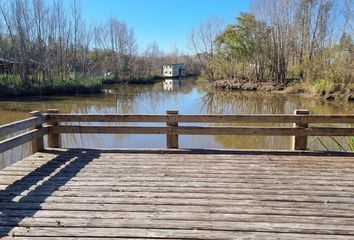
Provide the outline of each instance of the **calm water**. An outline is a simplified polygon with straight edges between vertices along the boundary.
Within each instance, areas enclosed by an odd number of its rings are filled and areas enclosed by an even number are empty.
[[[89,113],[112,114],[126,113],[135,114],[163,114],[170,109],[178,109],[181,114],[197,114],[201,113],[216,114],[247,114],[260,113],[269,114],[292,113],[294,109],[304,108],[308,109],[313,113],[354,113],[354,103],[315,101],[277,94],[265,94],[250,92],[210,92],[204,87],[192,80],[182,80],[180,84],[176,82],[161,82],[153,85],[113,86],[105,89],[105,93],[100,95],[63,97],[27,98],[12,100],[0,100],[0,124],[3,124],[28,117],[29,112],[35,110],[44,110],[57,107],[63,113]],[[236,149],[290,149],[290,137],[234,136],[180,136],[180,148],[213,148]],[[120,135],[116,134],[108,135],[96,135],[64,134],[63,139],[63,147],[127,148],[158,148],[165,147],[165,135]],[[1,155],[0,168],[1,168],[29,154],[29,143]],[[310,149],[322,149],[318,142],[310,138]],[[284,124],[277,126],[288,126]],[[341,139],[344,144],[345,139]]]

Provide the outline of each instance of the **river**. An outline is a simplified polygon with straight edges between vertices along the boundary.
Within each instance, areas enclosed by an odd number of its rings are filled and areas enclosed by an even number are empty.
[[[0,125],[28,117],[29,112],[35,110],[43,111],[53,108],[60,109],[60,113],[86,113],[113,114],[127,113],[132,114],[163,114],[170,109],[178,109],[180,114],[279,114],[283,113],[292,114],[294,109],[308,109],[313,113],[327,114],[332,113],[354,113],[354,103],[333,102],[304,99],[297,96],[287,96],[275,93],[237,92],[212,91],[202,84],[198,84],[192,79],[168,82],[161,82],[151,85],[119,85],[106,87],[103,94],[88,96],[60,96],[23,98],[0,101]],[[290,149],[290,137],[283,137],[271,136],[267,137],[259,136],[180,136],[180,148],[251,149]],[[117,134],[107,135],[94,135],[64,134],[62,138],[64,147],[113,148],[165,148],[165,135],[121,135]],[[29,143],[0,155],[0,169],[26,156],[30,153]],[[310,137],[309,142],[310,149],[323,149],[319,142]],[[328,139],[322,138],[331,149],[336,149],[335,145]],[[341,143],[346,146],[346,139],[340,138]],[[280,124],[276,126],[290,126],[285,124]],[[144,124],[157,126],[159,124]]]

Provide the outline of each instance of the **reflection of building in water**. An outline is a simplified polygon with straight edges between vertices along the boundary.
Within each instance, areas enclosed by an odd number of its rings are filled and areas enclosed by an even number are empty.
[[[180,80],[166,79],[163,83],[163,89],[166,90],[171,91],[169,90],[174,90],[178,89],[181,83],[181,81]]]

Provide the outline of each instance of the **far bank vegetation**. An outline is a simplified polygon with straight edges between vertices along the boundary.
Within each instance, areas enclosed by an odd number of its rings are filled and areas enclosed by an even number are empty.
[[[354,24],[354,0],[251,0],[251,12],[241,14],[235,18],[235,22],[224,27],[220,24],[220,20],[213,18],[208,19],[191,32],[190,39],[190,47],[198,58],[202,69],[201,74],[202,78],[212,82],[216,86],[227,88],[240,88],[252,90],[259,88],[280,90],[288,87],[288,91],[300,92],[305,91],[310,94],[330,98],[340,97],[354,100],[354,46],[353,42]]]
[[[161,65],[179,62],[184,63],[185,67],[189,74],[197,74],[197,64],[192,57],[182,53],[176,48],[167,54],[160,50],[156,42],[151,43],[144,47],[138,47],[134,31],[128,24],[114,16],[108,17],[102,22],[90,24],[83,18],[82,4],[86,1],[73,0],[68,6],[63,0],[46,1],[42,0],[0,0],[0,96],[42,95],[55,94],[96,93],[101,91],[102,81],[108,83],[137,82],[145,82],[154,81],[161,73]]]

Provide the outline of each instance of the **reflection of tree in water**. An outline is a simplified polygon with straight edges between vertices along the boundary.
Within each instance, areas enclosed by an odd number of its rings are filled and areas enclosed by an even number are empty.
[[[271,114],[290,113],[297,107],[296,103],[288,101],[283,97],[265,94],[260,94],[252,92],[212,92],[205,95],[203,99],[202,112],[206,112],[208,114]],[[213,138],[225,148],[230,149],[288,149],[290,145],[290,137],[268,136],[222,136],[218,135]],[[289,126],[289,124],[266,124],[244,123],[215,123],[209,125],[218,126],[223,126],[227,125],[232,126]]]
[[[299,103],[289,101],[285,98],[280,95],[260,94],[253,92],[222,92],[210,92],[204,95],[202,101],[203,99],[202,111],[211,114],[273,114],[288,113],[292,113],[295,108],[299,107]]]
[[[292,114],[294,109],[307,108],[313,113],[324,114],[337,113],[340,108],[340,113],[353,113],[354,109],[349,103],[339,108],[338,104],[339,103],[329,103],[327,102],[310,100],[302,101],[298,98],[291,98],[275,94],[261,94],[253,92],[225,92],[219,91],[207,93],[203,98],[202,112],[210,114]],[[290,145],[290,137],[272,136],[214,136],[215,140],[223,145],[224,148],[233,148],[240,149],[244,148],[251,149],[257,148],[268,149],[289,149]],[[312,137],[309,137],[309,147],[312,149],[322,149],[318,142],[314,141],[311,141]],[[292,124],[257,124],[257,126],[290,126]],[[254,123],[241,123],[237,124],[231,123],[229,125],[233,125],[256,126]],[[335,149],[334,144],[329,142],[325,137],[324,141],[328,143],[331,149]],[[337,138],[341,143],[345,143],[348,138]],[[210,124],[214,126],[221,126],[226,124]]]

